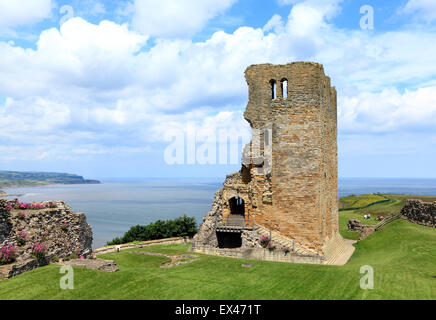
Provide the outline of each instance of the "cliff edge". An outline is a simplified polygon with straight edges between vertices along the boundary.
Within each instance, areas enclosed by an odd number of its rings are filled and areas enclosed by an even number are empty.
[[[86,220],[85,214],[73,212],[71,208],[62,201],[54,201],[26,204],[16,200],[10,201],[0,198],[0,279],[10,277],[59,259],[80,256],[86,257],[92,254],[92,230]],[[13,250],[12,258],[7,260],[6,252]],[[38,257],[35,247],[39,247],[43,254]]]

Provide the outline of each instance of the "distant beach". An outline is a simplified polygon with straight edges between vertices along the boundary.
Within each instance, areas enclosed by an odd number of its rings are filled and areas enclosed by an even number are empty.
[[[48,186],[17,188],[3,188],[9,199],[18,198],[22,201],[27,202],[47,200],[63,200],[76,211],[86,213],[87,219],[93,230],[94,236],[93,248],[105,246],[106,242],[123,235],[131,226],[139,224],[144,225],[159,219],[163,220],[176,218],[184,214],[195,217],[198,223],[201,223],[204,216],[210,209],[215,193],[222,185],[223,179],[167,179],[165,180],[130,181],[104,181],[100,184],[54,185]],[[340,178],[339,183],[339,197],[355,194],[374,193],[378,192],[385,193],[414,194],[419,195],[436,195],[436,179],[402,179]]]

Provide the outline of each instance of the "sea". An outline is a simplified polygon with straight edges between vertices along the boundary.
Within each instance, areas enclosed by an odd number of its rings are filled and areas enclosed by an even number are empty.
[[[2,189],[9,194],[9,199],[16,198],[23,202],[28,202],[50,200],[64,200],[75,212],[84,212],[87,217],[87,221],[91,226],[94,234],[93,247],[98,248],[104,246],[109,241],[116,237],[120,237],[134,225],[144,225],[157,220],[164,220],[177,218],[185,214],[190,217],[195,217],[200,225],[204,216],[210,209],[215,193],[222,185],[224,179],[148,179],[140,180],[122,179],[112,180],[108,179],[99,184],[67,185],[56,185],[39,187],[13,188]],[[426,195],[436,195],[436,179],[364,178],[339,178],[339,197],[355,194],[355,195],[380,192],[387,193]]]

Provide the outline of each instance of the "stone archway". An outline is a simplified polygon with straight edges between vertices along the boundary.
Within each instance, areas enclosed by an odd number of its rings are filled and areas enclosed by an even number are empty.
[[[245,202],[241,197],[237,196],[235,196],[228,200],[230,211],[230,217],[235,217],[245,218]]]

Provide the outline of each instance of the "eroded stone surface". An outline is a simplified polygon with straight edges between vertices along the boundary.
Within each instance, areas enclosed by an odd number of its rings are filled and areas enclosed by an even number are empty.
[[[2,269],[8,268],[14,271],[7,273],[12,276],[29,270],[42,264],[48,263],[53,259],[61,259],[76,254],[86,257],[92,254],[92,241],[93,237],[91,228],[86,221],[86,214],[73,212],[71,208],[62,201],[57,201],[57,208],[50,208],[35,210],[13,210],[9,213],[0,213],[0,247],[7,245],[12,245],[16,247],[16,262],[12,265],[6,266]],[[39,263],[28,262],[34,260],[32,253],[32,247],[37,243],[43,244],[47,247],[46,259]],[[26,233],[27,239],[24,244],[20,244],[18,240],[19,232]]]
[[[348,230],[354,232],[360,232],[360,235],[358,240],[362,240],[369,236],[371,234],[376,231],[376,226],[374,225],[363,225],[359,220],[355,220],[353,219],[348,221],[347,226],[348,226]]]
[[[20,274],[31,270],[41,266],[44,266],[48,264],[48,260],[44,260],[40,262],[39,262],[35,259],[29,259],[25,260],[21,260],[12,264],[0,266],[0,280],[7,279]]]
[[[407,200],[404,206],[401,211],[401,216],[411,222],[423,225],[432,227],[436,227],[436,202],[424,202],[420,200],[415,200]]]
[[[109,272],[115,272],[119,270],[119,268],[114,261],[110,260],[98,259],[71,259],[73,260],[65,261],[61,262],[60,264],[64,265],[68,265],[78,267],[83,267],[85,268],[97,270]]]
[[[196,255],[188,254],[183,254],[172,256],[160,253],[143,251],[132,251],[131,253],[135,254],[144,255],[155,256],[159,256],[164,257],[170,259],[170,261],[165,263],[160,266],[160,268],[170,268],[172,267],[186,264],[191,263],[198,260],[200,256]]]

